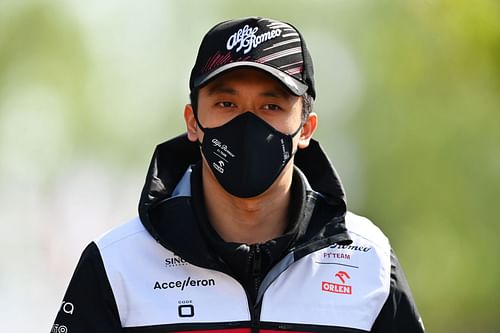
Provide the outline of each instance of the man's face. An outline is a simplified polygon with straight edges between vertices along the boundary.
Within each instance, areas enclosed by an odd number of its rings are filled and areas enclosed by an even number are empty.
[[[271,75],[259,70],[250,68],[239,68],[228,72],[214,79],[198,91],[198,119],[202,127],[198,126],[191,104],[185,106],[184,115],[187,127],[188,139],[193,142],[204,142],[204,128],[217,128],[227,123],[236,117],[247,112],[251,112],[280,132],[287,135],[297,132],[293,137],[291,147],[286,148],[289,153],[294,152],[298,149],[307,147],[316,128],[317,122],[317,117],[315,113],[311,112],[303,124],[302,119],[303,98],[293,94]],[[273,184],[266,193],[273,188],[278,191],[287,191],[292,180],[293,163],[287,163]],[[206,156],[203,156],[203,170],[211,170],[205,174],[207,181],[215,181],[216,176],[211,169],[212,164],[208,164]],[[283,154],[283,146],[280,146],[276,154]],[[238,188],[237,193],[246,193],[242,196],[248,195],[246,191],[241,192]],[[262,173],[258,170],[252,177]],[[230,135],[239,135],[238,131]],[[248,169],[246,176],[251,175]],[[252,184],[258,184],[257,179]]]
[[[285,134],[290,134],[296,131],[301,124],[302,104],[302,98],[292,94],[277,80],[269,74],[256,69],[246,68],[239,68],[231,71],[216,78],[200,89],[198,97],[198,114],[199,120],[203,127],[210,128],[221,126],[237,116],[248,111],[255,114],[279,131]],[[199,141],[203,141],[203,131],[198,131]]]

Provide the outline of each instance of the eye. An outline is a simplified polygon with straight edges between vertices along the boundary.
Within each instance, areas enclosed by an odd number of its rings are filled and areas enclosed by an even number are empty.
[[[282,110],[282,109],[279,105],[273,104],[268,104],[264,105],[264,107],[265,110],[276,111]]]
[[[218,102],[216,105],[219,107],[226,108],[230,108],[235,107],[237,106],[233,103],[228,101],[220,101],[222,102]]]

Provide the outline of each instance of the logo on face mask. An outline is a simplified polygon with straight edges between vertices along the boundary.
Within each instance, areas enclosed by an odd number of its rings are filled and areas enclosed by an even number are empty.
[[[200,127],[204,132],[204,139],[202,143],[202,152],[213,173],[223,188],[232,195],[243,198],[255,197],[268,189],[278,177],[293,155],[293,138],[299,131],[302,125],[292,134],[281,133],[252,112],[245,112],[221,126],[212,128],[205,128],[199,123]]]
[[[224,144],[222,144],[222,142],[216,138],[215,137],[212,141],[213,146],[218,147],[217,152],[223,156],[225,158],[231,157],[234,158],[235,156],[228,148],[228,146]]]
[[[219,161],[216,163],[212,163],[213,168],[222,174],[224,173],[224,165],[225,165],[223,161]]]
[[[285,145],[285,142],[282,138],[281,141],[281,145],[283,157],[283,160],[286,161],[289,159],[290,159],[290,154]]]
[[[218,171],[220,174],[224,174],[225,168],[226,163],[229,163],[228,159],[230,158],[234,158],[236,156],[228,149],[227,145],[223,144],[219,139],[215,138],[211,140],[212,144],[215,149],[214,154],[215,155],[220,159],[216,162],[212,162],[212,166],[214,170]]]

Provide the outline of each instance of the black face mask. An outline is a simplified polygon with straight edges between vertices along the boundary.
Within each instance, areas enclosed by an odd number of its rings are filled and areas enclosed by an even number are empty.
[[[235,196],[243,198],[254,197],[266,191],[278,177],[294,153],[292,139],[300,130],[303,124],[293,133],[289,135],[280,132],[251,112],[245,112],[223,125],[215,128],[203,128],[196,116],[196,121],[205,134],[201,148],[204,156],[218,181],[226,191]]]

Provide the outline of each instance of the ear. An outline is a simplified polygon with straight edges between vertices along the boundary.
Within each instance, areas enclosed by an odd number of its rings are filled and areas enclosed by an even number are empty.
[[[298,148],[301,149],[307,148],[312,137],[317,127],[317,125],[318,117],[316,113],[312,112],[308,115],[308,117],[302,128],[298,144]]]
[[[198,140],[198,132],[197,130],[198,128],[194,113],[194,111],[191,104],[186,104],[184,110],[184,118],[185,120],[188,139],[193,142],[197,142]]]

